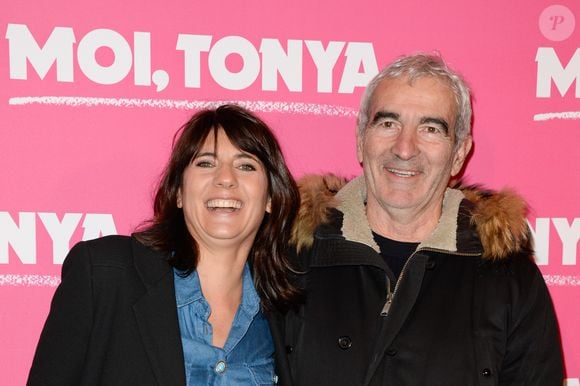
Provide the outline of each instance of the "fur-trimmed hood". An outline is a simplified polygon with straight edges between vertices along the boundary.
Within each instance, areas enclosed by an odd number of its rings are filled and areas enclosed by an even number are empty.
[[[479,234],[485,259],[496,260],[502,259],[513,253],[531,249],[531,236],[526,221],[527,205],[521,197],[509,190],[493,192],[473,186],[447,190],[444,198],[443,213],[438,226],[431,236],[419,246],[450,250],[455,248],[455,234],[456,224],[459,205],[463,199],[469,200],[473,205],[471,220]],[[344,213],[344,221],[342,231],[346,238],[362,242],[379,251],[367,223],[364,203],[366,199],[366,188],[362,176],[351,181],[331,174],[325,175],[306,175],[298,181],[301,198],[301,205],[293,231],[292,240],[298,250],[312,245],[314,232],[318,225],[328,222],[328,209],[335,208]]]

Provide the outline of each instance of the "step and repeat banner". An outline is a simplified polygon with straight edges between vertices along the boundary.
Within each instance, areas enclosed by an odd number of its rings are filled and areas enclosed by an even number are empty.
[[[398,56],[419,51],[438,52],[470,82],[475,95],[474,151],[465,173],[465,180],[496,189],[510,186],[525,197],[532,207],[528,219],[536,244],[538,261],[553,298],[560,324],[569,385],[580,385],[580,270],[578,262],[580,227],[580,4],[577,0],[553,1],[497,0],[428,2],[418,1],[333,0],[278,2],[255,1],[168,1],[112,0],[90,1],[39,0],[3,2],[0,6],[0,330],[0,385],[24,385],[35,346],[60,276],[61,263],[74,242],[111,234],[127,234],[151,215],[151,201],[157,179],[168,156],[174,132],[197,110],[231,101],[252,109],[276,130],[294,176],[327,171],[350,177],[362,172],[356,160],[354,132],[357,109],[364,86],[380,68]]]

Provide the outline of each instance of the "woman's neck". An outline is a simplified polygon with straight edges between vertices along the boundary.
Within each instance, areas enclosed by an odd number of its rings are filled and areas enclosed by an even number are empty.
[[[196,269],[198,274],[203,295],[210,306],[211,312],[208,321],[212,325],[213,335],[213,340],[212,344],[217,347],[223,347],[229,334],[233,320],[241,302],[243,287],[243,274],[247,256],[243,259],[233,255],[227,256],[210,256],[206,253],[201,255]]]

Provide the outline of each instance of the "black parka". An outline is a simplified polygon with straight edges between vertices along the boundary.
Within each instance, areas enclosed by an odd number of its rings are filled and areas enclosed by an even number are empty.
[[[447,189],[439,226],[409,259],[398,281],[384,262],[366,221],[364,209],[364,181],[359,178],[346,185],[326,212],[326,220],[316,228],[313,239],[301,244],[297,258],[304,273],[296,276],[305,291],[305,303],[279,320],[279,327],[283,332],[287,356],[281,360],[279,372],[285,384],[304,385],[359,385],[428,386],[513,385],[561,386],[563,381],[562,357],[557,324],[550,297],[540,272],[531,258],[529,236],[523,216],[513,219],[523,204],[512,196],[477,197],[484,201],[476,208],[459,190]],[[302,188],[303,202],[310,202],[303,194],[312,187]],[[318,209],[308,208],[308,215],[316,214]],[[311,227],[318,222],[308,219]]]

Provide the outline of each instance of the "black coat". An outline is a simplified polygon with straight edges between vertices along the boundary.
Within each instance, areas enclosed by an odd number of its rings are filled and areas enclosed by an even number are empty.
[[[453,209],[454,204],[444,204],[444,216],[429,242],[422,243],[409,260],[395,288],[396,280],[373,244],[365,217],[354,221],[352,216],[364,216],[364,210],[350,208],[353,197],[362,197],[358,193],[346,196],[338,207],[346,211],[331,209],[328,221],[317,229],[311,246],[303,248],[299,256],[304,274],[297,279],[305,289],[306,301],[294,312],[288,313],[280,322],[286,333],[287,363],[294,385],[326,385],[459,386],[482,385],[561,386],[563,381],[562,358],[557,324],[549,294],[539,270],[530,258],[530,251],[522,248],[496,259],[486,258],[479,233],[471,221],[473,206],[465,199]],[[389,311],[385,309],[386,299],[395,291]]]
[[[62,267],[62,281],[53,298],[50,312],[40,338],[29,376],[27,386],[101,385],[170,386],[185,386],[185,369],[174,290],[173,271],[161,255],[145,247],[133,238],[122,236],[110,236],[96,240],[79,243],[71,250]],[[278,349],[282,338],[278,333],[273,339]]]

